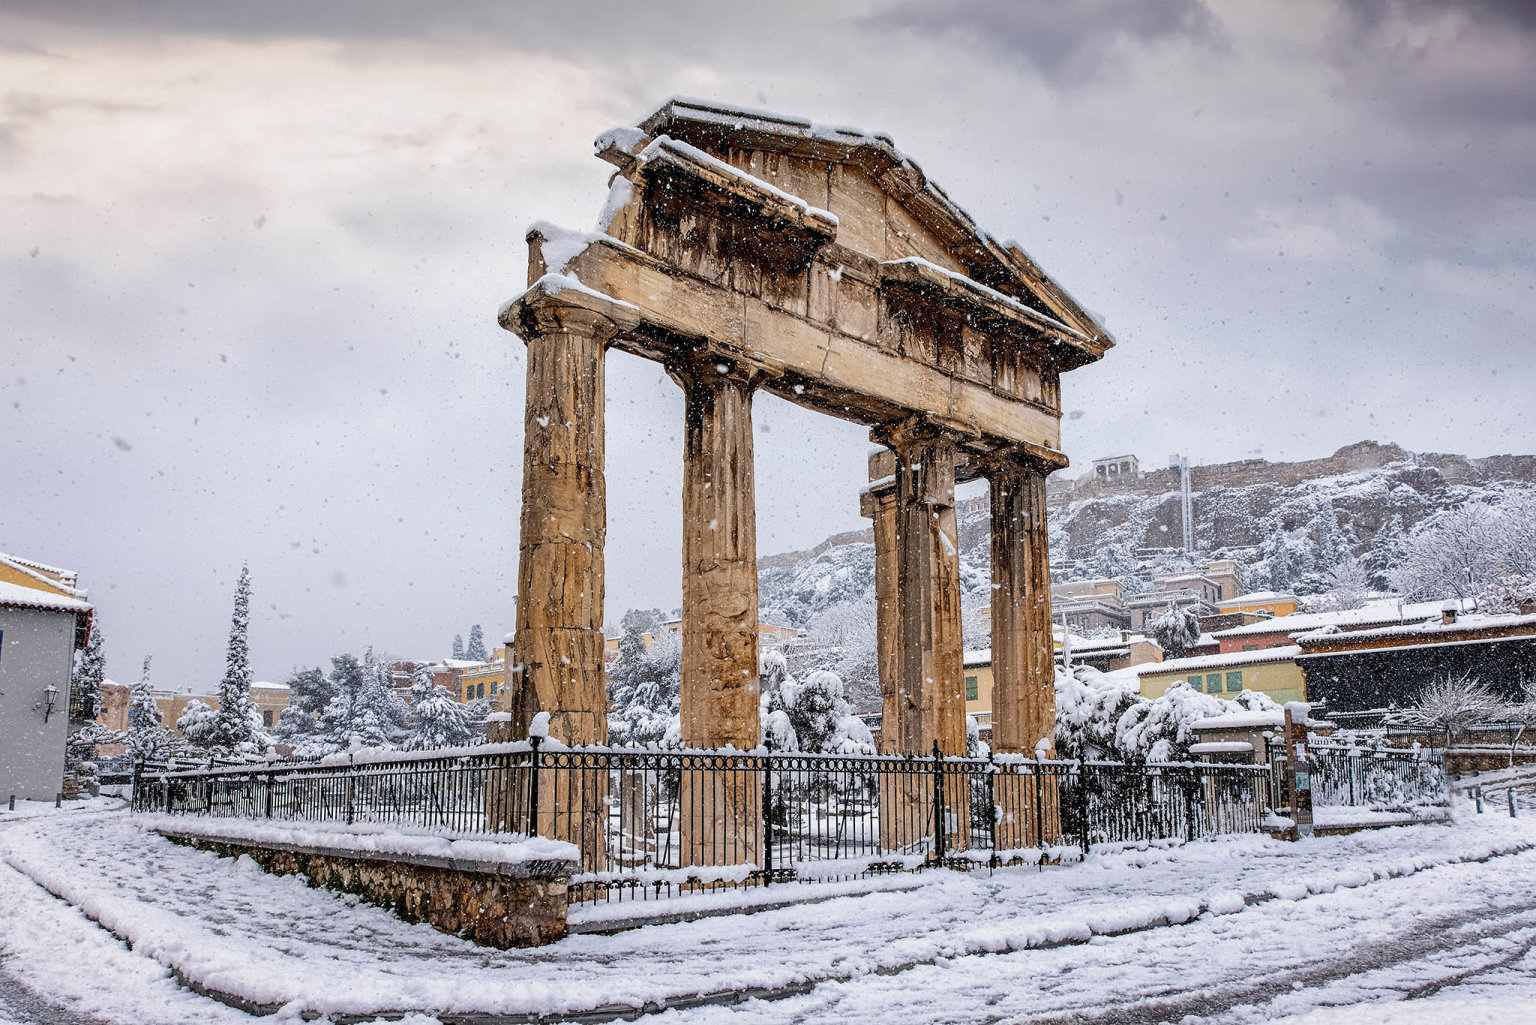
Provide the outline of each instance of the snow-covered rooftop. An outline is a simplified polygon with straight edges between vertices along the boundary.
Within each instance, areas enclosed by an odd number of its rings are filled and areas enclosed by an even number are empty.
[[[1189,753],[1193,755],[1251,753],[1254,749],[1251,743],[1244,741],[1218,741],[1216,742],[1200,742],[1190,746]]]
[[[1283,632],[1294,636],[1301,633],[1333,625],[1343,628],[1364,627],[1419,621],[1431,616],[1439,617],[1442,601],[1434,601],[1399,604],[1396,600],[1373,601],[1355,609],[1308,613],[1299,613],[1218,631],[1213,635],[1218,639],[1271,634]]]
[[[1203,718],[1192,722],[1191,728],[1198,731],[1209,730],[1262,728],[1282,726],[1284,722],[1284,714],[1283,707],[1269,710],[1237,711]]]
[[[1333,637],[1342,637],[1349,640],[1384,639],[1402,639],[1406,640],[1429,639],[1462,633],[1506,629],[1528,628],[1536,633],[1536,615],[1507,615],[1473,614],[1458,616],[1454,622],[1445,623],[1439,617],[1419,622],[1346,632],[1328,626],[1296,636],[1299,641],[1313,641]]]
[[[1171,673],[1274,662],[1293,661],[1301,652],[1300,645],[1286,645],[1257,651],[1228,653],[1189,657],[1142,664],[1128,668],[1144,675]]]
[[[22,607],[65,612],[88,612],[93,607],[85,601],[59,593],[12,583],[0,580],[0,606]]]
[[[1236,596],[1233,598],[1222,601],[1220,605],[1253,604],[1280,601],[1296,601],[1295,596],[1287,593],[1270,590],[1262,590]]]

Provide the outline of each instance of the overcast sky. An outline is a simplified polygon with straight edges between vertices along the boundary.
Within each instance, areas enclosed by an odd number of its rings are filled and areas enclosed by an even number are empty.
[[[254,577],[253,654],[259,679],[370,644],[405,657],[437,657],[476,621],[495,639],[513,625],[524,349],[494,318],[525,279],[524,228],[536,218],[589,228],[612,169],[591,156],[591,138],[683,94],[887,132],[995,236],[1017,239],[1119,337],[1105,361],[1064,380],[1065,446],[1080,473],[1094,456],[1130,451],[1156,466],[1177,450],[1198,460],[1315,458],[1363,437],[1473,455],[1536,451],[1536,8],[1524,0],[1289,0],[1285,3],[1178,0],[787,2],[770,5],[586,2],[526,5],[385,0],[222,2],[3,0],[0,12],[0,549],[76,569],[97,603],[114,678],[131,681],[144,654],[154,652],[157,684],[209,691],[220,677],[234,580],[246,559]],[[610,358],[608,612],[679,601],[681,393],[653,364]],[[857,526],[865,432],[763,396],[756,403],[760,552],[784,551]]]

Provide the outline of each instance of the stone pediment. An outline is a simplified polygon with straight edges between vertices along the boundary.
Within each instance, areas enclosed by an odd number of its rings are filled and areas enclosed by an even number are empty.
[[[688,180],[698,183],[694,191],[715,191],[720,206],[760,204],[774,229],[787,229],[790,241],[833,244],[883,264],[919,259],[984,287],[1066,328],[1079,352],[1063,359],[1063,369],[1096,360],[1114,342],[1108,333],[1016,243],[1000,242],[984,230],[884,134],[818,125],[803,119],[674,98],[633,128],[614,129],[597,139],[597,154],[629,175],[648,180],[665,179],[669,189],[689,189]],[[753,199],[725,180],[730,169],[775,193]]]

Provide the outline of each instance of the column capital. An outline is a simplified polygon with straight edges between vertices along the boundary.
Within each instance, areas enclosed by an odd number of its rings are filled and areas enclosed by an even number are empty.
[[[679,348],[669,355],[664,364],[668,374],[681,388],[718,388],[729,384],[748,392],[756,390],[763,382],[782,376],[782,366],[773,361],[752,358],[735,352],[729,352],[710,338],[694,345]]]
[[[998,447],[983,455],[973,455],[970,460],[981,476],[991,479],[1007,479],[1029,474],[1047,475],[1068,465],[1067,457],[1058,451],[1040,446],[1022,443]]]
[[[605,344],[619,333],[632,330],[641,323],[637,307],[581,285],[576,279],[563,274],[546,274],[538,279],[524,292],[503,307],[498,317],[501,327],[517,334],[526,341],[552,333],[577,332],[600,338]]]
[[[887,447],[899,455],[915,446],[948,443],[958,448],[975,435],[932,414],[916,414],[895,423],[881,424],[871,427],[869,435],[872,442]]]

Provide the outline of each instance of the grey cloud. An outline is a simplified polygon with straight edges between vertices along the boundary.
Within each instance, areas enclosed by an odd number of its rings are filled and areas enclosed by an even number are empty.
[[[1101,70],[1111,44],[1123,39],[1144,43],[1173,38],[1194,40],[1205,45],[1221,45],[1220,24],[1201,0],[1083,0],[1071,3],[1022,3],[1017,0],[988,0],[976,3],[959,0],[903,0],[896,7],[871,19],[877,27],[920,33],[953,34],[1026,61],[1053,77]]]

